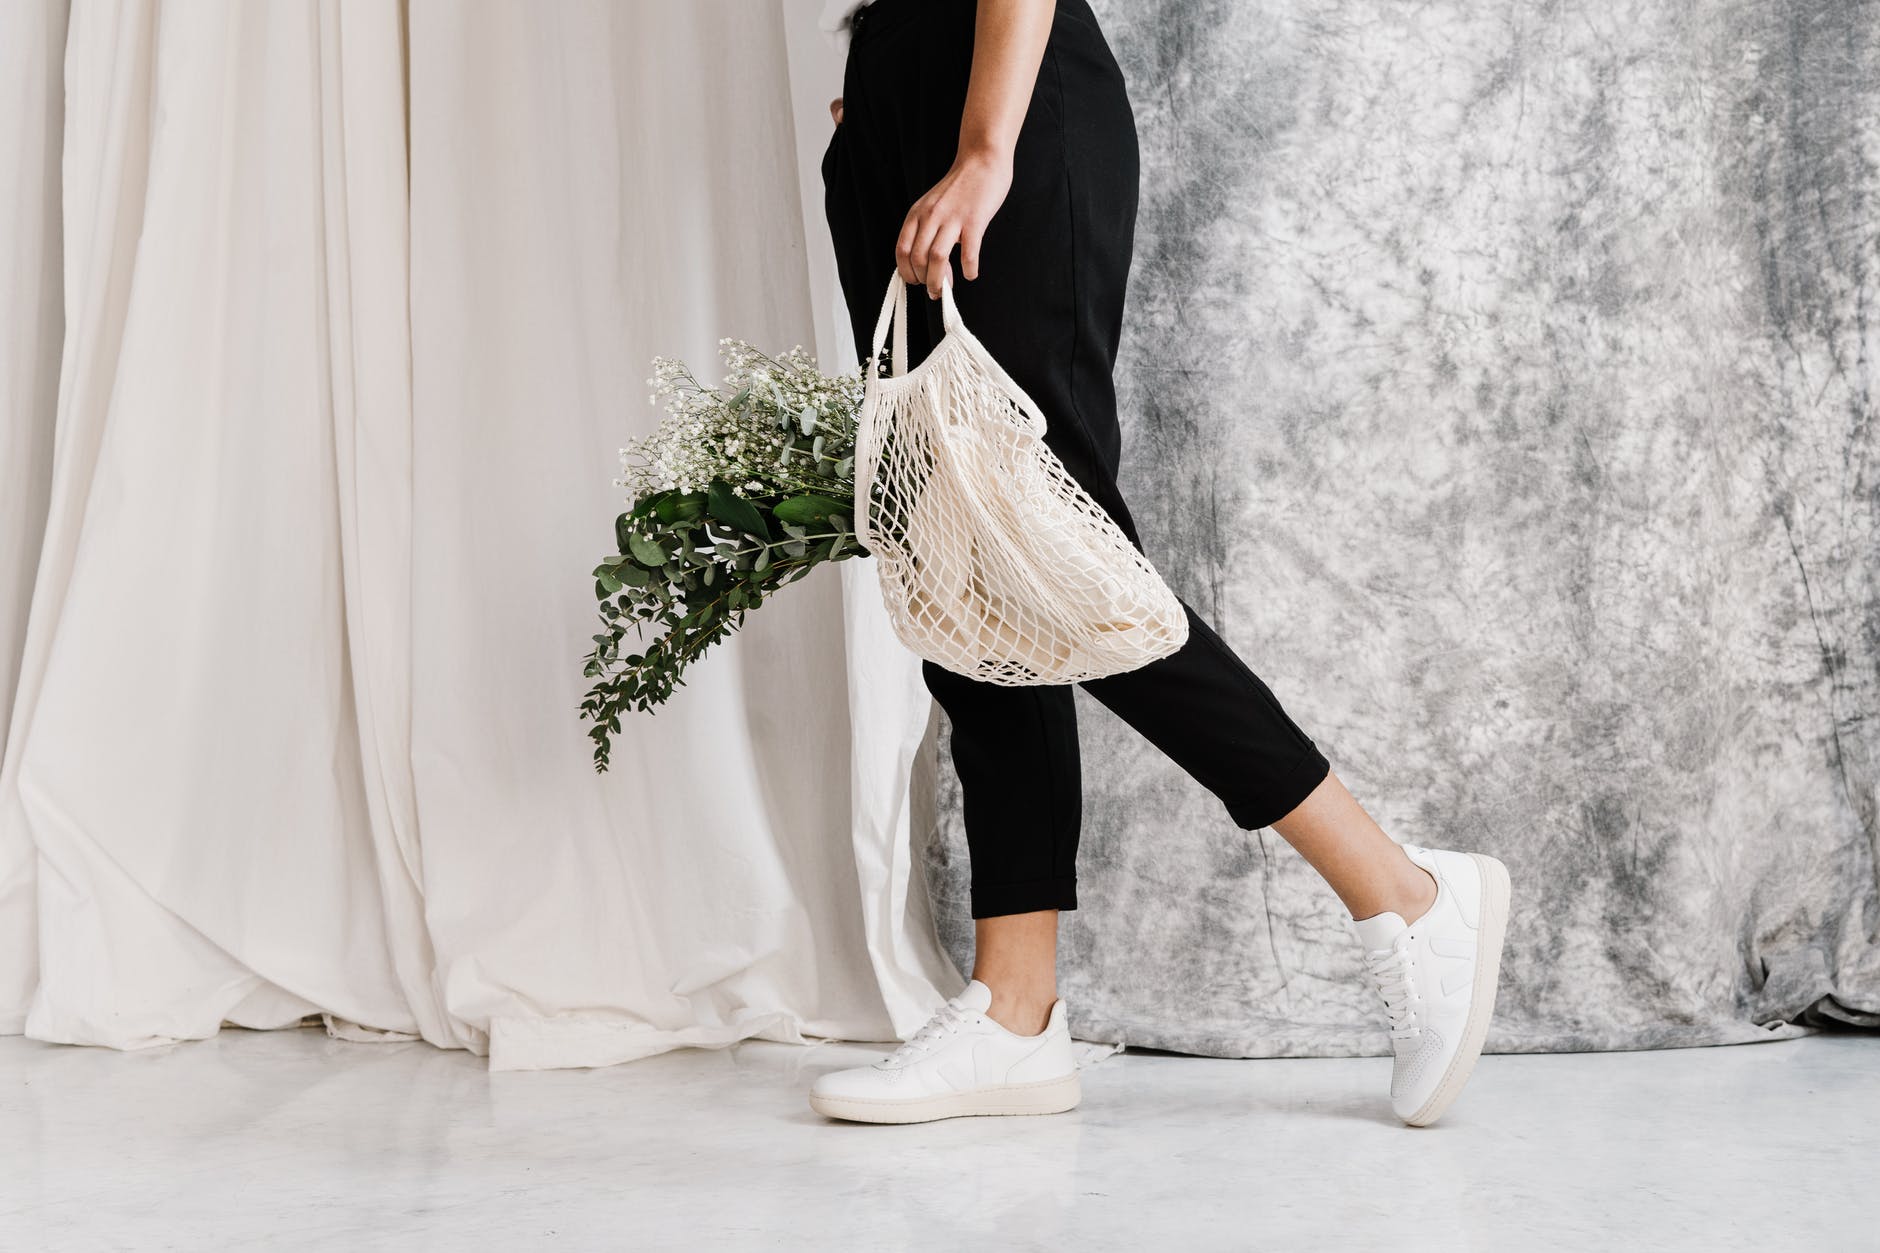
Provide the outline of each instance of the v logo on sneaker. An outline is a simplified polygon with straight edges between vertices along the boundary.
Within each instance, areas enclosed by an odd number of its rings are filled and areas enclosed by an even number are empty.
[[[1474,960],[1477,950],[1476,941],[1472,938],[1449,936],[1431,936],[1426,941],[1429,951],[1435,956],[1456,961],[1468,961],[1468,967],[1447,970],[1440,978],[1439,984],[1444,997],[1449,999],[1472,981],[1474,973]]]
[[[1480,902],[1478,892],[1460,890],[1439,867],[1437,871],[1443,892],[1450,897],[1463,924],[1472,932],[1479,930],[1479,912]]]

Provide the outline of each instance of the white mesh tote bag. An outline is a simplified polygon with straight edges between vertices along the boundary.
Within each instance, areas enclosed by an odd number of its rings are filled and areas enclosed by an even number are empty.
[[[1131,670],[1180,649],[1189,634],[1186,615],[1175,595],[1118,526],[1074,479],[1044,442],[1045,416],[961,322],[950,286],[943,290],[944,336],[918,368],[906,370],[907,287],[896,274],[891,280],[873,339],[857,436],[857,537],[875,559],[886,607],[898,639],[920,657],[975,680],[1010,686],[1074,683]],[[879,362],[891,325],[894,333],[891,377],[880,377]]]

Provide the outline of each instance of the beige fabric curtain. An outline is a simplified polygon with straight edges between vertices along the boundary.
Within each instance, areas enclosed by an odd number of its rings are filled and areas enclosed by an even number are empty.
[[[785,49],[786,5],[320,1],[277,5],[84,1],[9,9],[0,53],[18,83],[0,128],[34,190],[5,209],[6,548],[0,550],[10,717],[0,778],[0,1027],[50,1040],[132,1047],[322,1016],[337,1035],[415,1037],[489,1053],[495,1067],[606,1064],[689,1043],[900,1035],[960,982],[936,943],[908,846],[907,781],[928,710],[916,673],[887,636],[867,582],[827,575],[778,600],[657,716],[630,724],[608,776],[593,775],[576,711],[593,607],[585,573],[608,544],[616,447],[654,421],[641,381],[655,352],[709,364],[719,335],[832,348],[847,331],[814,314],[822,279],[798,143],[815,133],[796,105],[809,48]]]

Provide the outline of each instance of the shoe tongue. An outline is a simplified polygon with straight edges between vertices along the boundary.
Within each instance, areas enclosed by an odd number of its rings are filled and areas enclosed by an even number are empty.
[[[983,1013],[991,1006],[992,994],[988,985],[975,979],[970,981],[966,988],[954,998],[955,1003],[975,1012]]]
[[[1353,921],[1364,950],[1368,951],[1389,949],[1397,936],[1407,930],[1407,925],[1397,913],[1387,911],[1372,917]]]

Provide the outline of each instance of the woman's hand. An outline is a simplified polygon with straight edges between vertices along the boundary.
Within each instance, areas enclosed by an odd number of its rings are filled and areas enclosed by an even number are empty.
[[[978,278],[982,235],[1011,188],[1014,150],[1033,92],[1055,14],[1055,0],[979,0],[975,9],[974,53],[960,129],[958,153],[950,171],[910,209],[896,244],[896,265],[901,278],[908,283],[924,283],[934,300],[951,279],[950,253],[956,244],[960,247],[962,276],[969,281]]]
[[[1004,201],[1012,183],[1012,156],[1009,148],[962,152],[946,175],[911,207],[896,244],[896,265],[902,280],[909,283],[925,283],[931,299],[939,299],[943,286],[951,281],[950,255],[956,243],[960,247],[962,276],[970,282],[978,277],[981,246],[985,229]]]
[[[833,122],[839,126],[843,119],[843,97],[837,97],[831,101],[829,107]]]

